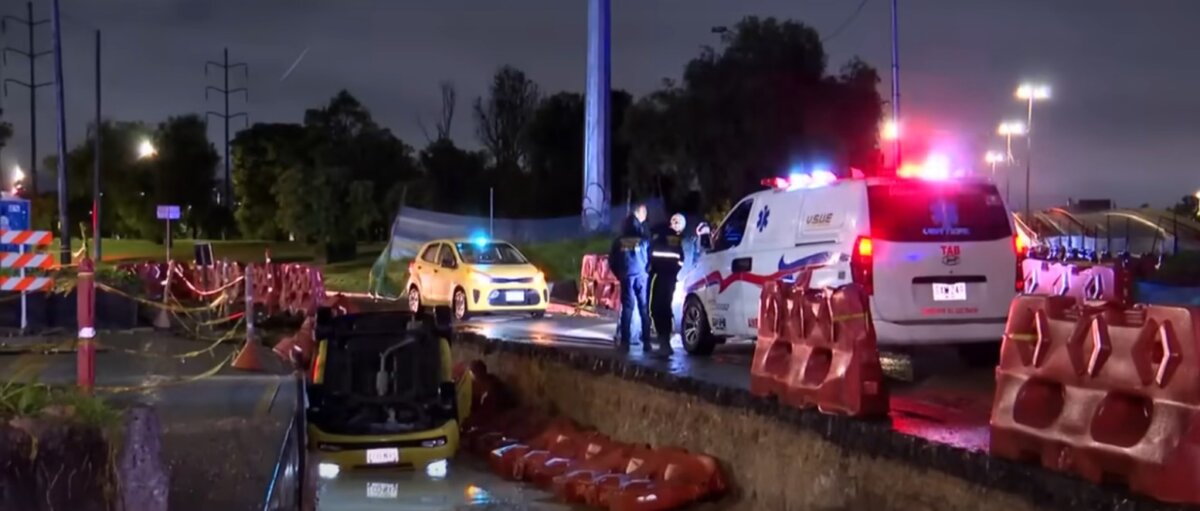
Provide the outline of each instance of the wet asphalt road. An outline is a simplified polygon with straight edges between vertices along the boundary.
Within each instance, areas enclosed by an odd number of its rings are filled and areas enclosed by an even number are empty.
[[[225,363],[234,350],[233,344],[219,344],[209,353],[193,353],[211,345],[154,332],[102,333],[97,342],[108,349],[96,355],[97,393],[119,405],[142,403],[154,405],[163,429],[163,453],[170,475],[169,501],[171,510],[246,509],[261,508],[278,457],[286,425],[296,406],[296,388],[290,376],[242,373],[226,367],[208,376],[212,369]],[[0,382],[11,379],[68,385],[75,383],[76,355],[72,350],[57,354],[17,353],[18,347],[64,341],[60,339],[22,338],[4,340],[6,354],[0,355]],[[70,348],[69,338],[61,345]]]
[[[993,369],[971,368],[960,359],[955,349],[948,347],[926,347],[913,350],[908,354],[885,352],[881,356],[891,395],[891,422],[896,431],[971,450],[986,450],[988,442],[988,421],[994,390]],[[494,339],[611,353],[611,356],[627,356],[640,364],[736,388],[748,388],[750,367],[754,348],[753,343],[735,343],[719,346],[711,357],[690,357],[682,350],[677,334],[673,341],[675,352],[669,359],[641,354],[636,345],[628,356],[611,351],[616,324],[610,319],[559,314],[550,314],[538,320],[520,316],[492,316],[478,318],[459,327]]]

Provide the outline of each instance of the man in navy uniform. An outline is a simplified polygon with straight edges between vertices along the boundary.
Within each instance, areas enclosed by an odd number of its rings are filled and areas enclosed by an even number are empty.
[[[649,350],[650,317],[648,307],[649,236],[644,224],[647,216],[647,206],[639,204],[625,222],[620,236],[613,241],[609,255],[609,266],[614,275],[620,280],[621,292],[621,309],[617,340],[617,350],[628,351],[632,340],[632,321],[635,307],[638,312],[640,320],[641,340],[644,350]]]
[[[685,259],[683,232],[686,225],[686,218],[681,214],[674,214],[668,224],[660,226],[652,233],[651,250],[650,306],[658,344],[657,353],[668,355],[672,353],[670,341],[673,327],[673,302],[679,274]]]

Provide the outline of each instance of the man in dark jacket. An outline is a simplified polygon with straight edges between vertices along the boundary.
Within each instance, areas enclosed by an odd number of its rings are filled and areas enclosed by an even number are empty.
[[[644,205],[638,205],[631,216],[626,219],[620,236],[613,241],[609,256],[609,266],[615,276],[620,280],[621,292],[621,303],[620,322],[618,327],[617,348],[626,352],[630,347],[632,335],[632,321],[635,307],[639,314],[641,326],[641,340],[644,350],[648,349],[650,325],[648,301],[649,237],[644,226],[647,210]]]
[[[679,273],[685,261],[684,243],[682,234],[686,224],[686,218],[680,214],[674,214],[668,224],[660,226],[653,231],[651,242],[650,306],[658,345],[657,353],[668,354],[672,353],[670,342],[673,328],[673,302]]]

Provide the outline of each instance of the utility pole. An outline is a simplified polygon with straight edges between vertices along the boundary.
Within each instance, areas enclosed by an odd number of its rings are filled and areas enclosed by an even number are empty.
[[[244,100],[248,101],[248,93],[245,87],[230,89],[229,82],[229,71],[234,68],[242,68],[244,72],[244,79],[248,81],[248,65],[244,63],[238,63],[230,64],[228,48],[224,48],[223,62],[208,61],[205,66],[205,74],[207,78],[210,67],[215,67],[220,69],[223,75],[223,87],[219,88],[211,85],[206,86],[204,99],[209,100],[209,91],[215,91],[223,96],[224,108],[223,112],[207,111],[205,116],[215,116],[222,119],[224,123],[224,189],[221,195],[221,202],[232,213],[233,208],[231,186],[230,161],[230,140],[229,121],[233,118],[242,117],[248,127],[248,115],[245,111],[230,114],[229,96],[240,92],[244,95]]]
[[[67,153],[64,80],[63,75],[62,32],[59,0],[53,0],[52,25],[54,56],[54,66],[57,104],[57,160],[58,208],[60,227],[60,265],[69,266],[71,262],[71,230],[68,215],[68,185],[66,163]]]
[[[7,33],[7,23],[11,21],[26,27],[28,35],[28,46],[26,50],[9,47],[5,47],[3,53],[3,59],[6,66],[8,54],[13,52],[29,60],[29,78],[27,82],[10,78],[4,79],[4,92],[7,97],[9,83],[25,87],[29,90],[30,98],[29,104],[30,108],[30,178],[29,182],[32,195],[36,197],[38,193],[38,174],[36,96],[36,89],[51,85],[55,82],[46,82],[38,83],[36,79],[36,59],[54,53],[50,51],[37,52],[35,48],[35,28],[51,21],[47,19],[39,20],[34,20],[32,2],[27,2],[26,6],[27,15],[24,19],[9,15],[0,18],[0,31]]]
[[[94,244],[93,259],[97,265],[102,261],[100,221],[101,215],[101,140],[102,132],[101,99],[101,30],[95,30],[95,117],[94,150],[93,193],[93,217],[92,221]]]
[[[892,120],[898,128],[900,124],[900,92],[898,34],[898,0],[892,0],[891,5],[892,45]],[[901,137],[898,132],[893,142],[894,146],[895,162],[897,169],[901,166]]]

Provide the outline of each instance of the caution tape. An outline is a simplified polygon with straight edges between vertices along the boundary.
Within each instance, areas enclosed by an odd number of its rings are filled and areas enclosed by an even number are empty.
[[[219,345],[235,340],[241,332],[237,329],[244,323],[240,322],[224,335],[211,342],[209,345],[203,348],[183,353],[175,354],[162,354],[150,353],[139,350],[134,350],[123,348],[118,348],[99,342],[96,344],[112,351],[148,358],[163,358],[178,359],[182,360],[212,353]]]
[[[203,291],[197,288],[184,274],[180,266],[173,266],[174,272],[192,292],[202,297],[214,295],[225,291],[240,283],[244,282],[245,278],[244,276],[240,276],[232,281],[225,284],[218,288],[207,291]]]
[[[214,306],[208,305],[197,307],[175,307],[156,301],[134,296],[102,283],[96,282],[95,284],[97,288],[116,295],[132,300],[141,304],[160,309],[177,312],[183,311],[196,312],[208,310],[212,310]]]
[[[99,386],[95,388],[99,391],[115,394],[134,392],[143,392],[160,388],[191,383],[212,377],[233,360],[235,354],[232,353],[223,359],[218,364],[202,373],[184,378],[157,382],[143,385],[127,386]]]

